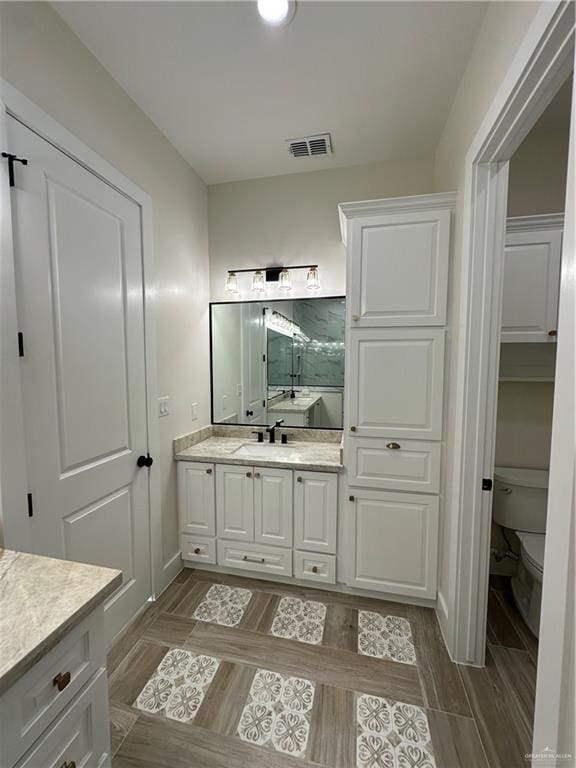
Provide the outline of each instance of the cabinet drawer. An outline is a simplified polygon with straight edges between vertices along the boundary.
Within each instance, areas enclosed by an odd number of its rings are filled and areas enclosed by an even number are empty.
[[[350,485],[372,488],[390,489],[421,492],[434,494],[439,492],[440,476],[441,444],[423,441],[413,441],[389,437],[381,439],[361,438],[351,438],[348,445],[350,474]]]
[[[110,765],[110,755],[106,672],[103,668],[94,679],[74,700],[57,721],[29,753],[17,764],[16,768],[60,768],[66,765],[74,765],[78,768],[102,768]]]
[[[0,766],[10,766],[34,743],[45,729],[62,711],[99,667],[104,666],[104,648],[101,630],[101,611],[96,611],[68,635],[9,689],[0,697]]]
[[[292,550],[256,544],[239,544],[222,540],[218,540],[218,565],[227,566],[246,570],[266,572],[284,576],[292,576]]]
[[[216,564],[216,539],[182,535],[181,538],[181,548],[183,560],[189,561],[204,562],[208,564]]]
[[[294,551],[294,575],[298,578],[317,582],[335,584],[336,582],[336,557],[332,555],[319,554],[307,552]]]

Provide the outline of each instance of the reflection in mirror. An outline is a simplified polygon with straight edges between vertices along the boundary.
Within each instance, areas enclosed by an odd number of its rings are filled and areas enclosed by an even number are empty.
[[[344,297],[211,304],[212,393],[212,423],[245,424],[267,424],[283,419],[286,426],[342,429],[343,404],[345,304]]]

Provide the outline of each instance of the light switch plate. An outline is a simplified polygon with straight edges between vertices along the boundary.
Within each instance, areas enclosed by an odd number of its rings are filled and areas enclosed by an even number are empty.
[[[191,406],[191,415],[192,421],[196,421],[199,417],[198,413],[199,405],[198,403],[192,403]]]
[[[166,416],[170,414],[170,405],[169,407],[170,396],[164,396],[158,398],[158,416],[162,417]]]

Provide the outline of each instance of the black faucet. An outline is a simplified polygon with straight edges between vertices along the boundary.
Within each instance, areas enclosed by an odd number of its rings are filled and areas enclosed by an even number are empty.
[[[266,432],[270,434],[270,438],[269,441],[271,444],[275,443],[275,429],[281,426],[282,423],[284,423],[284,419],[280,419],[275,422],[275,424],[266,428]]]
[[[263,431],[254,430],[252,433],[257,435],[257,442],[262,443],[264,440],[264,435]]]

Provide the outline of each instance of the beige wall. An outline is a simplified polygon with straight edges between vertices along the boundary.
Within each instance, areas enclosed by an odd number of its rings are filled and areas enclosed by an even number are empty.
[[[339,202],[431,192],[433,182],[433,167],[431,161],[408,164],[374,164],[221,184],[209,187],[209,217],[212,300],[227,299],[224,289],[226,271],[232,268],[319,263],[323,295],[345,294],[345,253],[340,236],[337,206]],[[295,287],[294,294],[305,292],[304,286],[305,272],[294,274]],[[249,289],[249,277],[245,277],[246,298],[253,298]]]
[[[205,185],[167,140],[102,67],[47,3],[1,3],[0,7],[1,21],[1,73],[4,78],[152,196],[154,221],[154,248],[157,313],[157,338],[159,395],[170,395],[171,415],[160,420],[161,441],[160,470],[162,495],[163,559],[167,563],[178,551],[175,473],[172,458],[172,438],[191,429],[191,401],[200,403],[200,418],[195,427],[209,423],[208,326],[208,284],[209,278],[207,216],[207,194]]]
[[[460,194],[456,215],[454,238],[454,251],[451,274],[449,298],[449,353],[447,363],[446,398],[446,441],[443,486],[443,499],[440,536],[439,615],[450,643],[454,626],[454,608],[457,555],[458,518],[461,512],[454,491],[459,475],[459,462],[450,437],[458,425],[459,416],[456,412],[456,388],[458,367],[451,353],[456,347],[462,330],[458,322],[460,304],[459,289],[461,278],[462,250],[462,196],[466,167],[466,155],[519,48],[539,8],[539,3],[501,2],[490,3],[437,148],[435,159],[435,191],[457,190]]]
[[[524,467],[538,469],[549,469],[554,391],[554,383],[536,382],[500,382],[498,392],[498,402],[495,463],[499,466]]]

